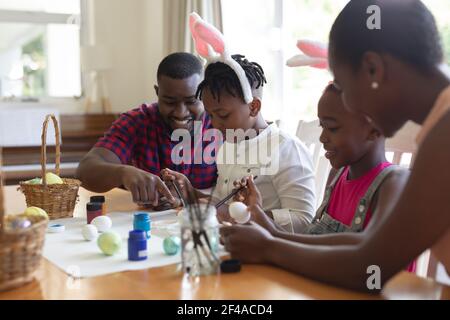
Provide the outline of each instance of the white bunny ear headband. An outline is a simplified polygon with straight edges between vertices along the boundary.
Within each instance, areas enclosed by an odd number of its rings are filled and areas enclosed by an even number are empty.
[[[314,68],[323,69],[328,69],[328,45],[316,41],[306,40],[300,40],[297,42],[297,46],[303,54],[297,55],[291,58],[287,62],[287,66],[292,67],[296,67],[309,66]]]
[[[227,49],[223,34],[216,28],[212,25],[204,21],[197,13],[194,12],[190,14],[189,25],[195,45],[197,53],[207,60],[208,64],[217,62],[221,62],[231,67],[236,74],[240,82],[245,102],[247,104],[253,101],[252,89],[243,68],[233,59]]]

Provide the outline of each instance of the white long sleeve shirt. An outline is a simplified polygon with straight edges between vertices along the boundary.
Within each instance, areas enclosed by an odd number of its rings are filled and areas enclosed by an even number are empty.
[[[315,194],[314,172],[311,157],[306,147],[299,139],[280,130],[276,125],[272,124],[254,138],[236,143],[225,142],[218,151],[217,160],[218,178],[214,196],[215,202],[226,197],[234,188],[233,182],[249,175],[258,176],[255,183],[261,193],[263,200],[263,209],[273,213],[275,223],[289,232],[300,233],[312,220],[314,214]]]

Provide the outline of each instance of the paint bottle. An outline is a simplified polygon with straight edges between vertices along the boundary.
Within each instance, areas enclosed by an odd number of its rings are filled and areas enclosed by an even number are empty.
[[[101,203],[102,205],[102,215],[106,215],[106,206],[105,201],[106,201],[104,196],[91,196],[90,198],[90,202],[93,203]]]
[[[87,202],[86,208],[87,224],[90,224],[93,219],[99,216],[102,216],[102,204],[100,203],[95,203],[89,202],[88,204]]]
[[[148,256],[147,247],[147,241],[146,232],[141,230],[133,230],[129,232],[128,247],[128,260],[133,261],[139,261],[146,260]]]
[[[150,239],[151,235],[150,233],[151,229],[151,221],[150,217],[148,213],[138,212],[134,214],[134,219],[133,224],[134,230],[140,230],[144,231],[147,239]]]

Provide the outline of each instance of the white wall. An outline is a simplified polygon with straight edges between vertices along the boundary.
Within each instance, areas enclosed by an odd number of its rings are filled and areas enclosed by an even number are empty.
[[[144,29],[143,39],[144,39],[144,59],[143,69],[147,72],[144,72],[145,76],[144,83],[144,93],[147,101],[155,101],[156,95],[153,88],[156,83],[156,74],[159,63],[166,54],[164,51],[164,41],[163,39],[164,35],[163,28],[164,24],[163,15],[163,0],[142,0],[144,3],[143,13]]]
[[[162,57],[162,16],[163,0],[95,0],[95,17],[96,39],[97,43],[106,45],[111,48],[114,68],[108,72],[106,77],[113,109],[116,112],[124,111],[134,107],[145,101],[152,101],[155,97],[153,89],[153,82],[158,64]]]

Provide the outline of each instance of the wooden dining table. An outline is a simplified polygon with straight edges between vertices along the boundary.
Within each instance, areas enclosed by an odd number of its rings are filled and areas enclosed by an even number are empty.
[[[89,278],[75,279],[70,276],[47,260],[43,258],[34,280],[30,283],[16,289],[0,293],[0,300],[9,299],[84,299],[88,300],[99,299],[247,299],[251,300],[308,299],[450,299],[450,287],[438,283],[431,279],[422,278],[408,272],[401,272],[388,282],[380,294],[363,294],[323,284],[270,265],[243,265],[240,273],[205,276],[192,279],[183,274],[179,264],[136,271],[129,271]],[[133,202],[129,193],[120,189],[115,189],[104,194],[106,198],[107,212],[133,212],[139,209]],[[17,186],[4,186],[6,214],[13,214],[23,212],[26,206],[24,197]],[[73,216],[80,217],[85,216],[85,205],[93,193],[81,188],[79,194],[79,199]]]

